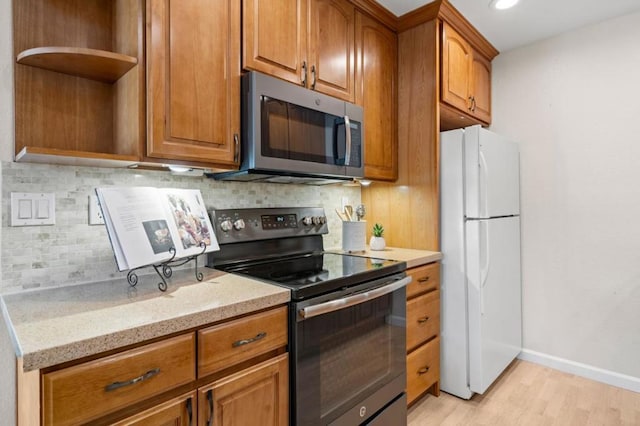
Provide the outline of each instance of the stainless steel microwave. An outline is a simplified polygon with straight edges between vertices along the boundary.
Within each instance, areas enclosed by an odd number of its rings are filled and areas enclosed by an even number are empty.
[[[241,165],[239,171],[215,174],[214,178],[221,180],[261,181],[316,184],[332,183],[364,176],[364,164],[363,111],[361,107],[258,72],[250,72],[242,76],[242,124]]]

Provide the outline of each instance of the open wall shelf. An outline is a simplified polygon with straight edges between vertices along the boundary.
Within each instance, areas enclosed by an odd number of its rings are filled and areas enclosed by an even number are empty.
[[[122,54],[97,49],[70,47],[60,47],[53,46],[33,48],[22,51],[17,57],[17,63],[91,79],[108,83],[114,83],[138,63],[137,58]]]

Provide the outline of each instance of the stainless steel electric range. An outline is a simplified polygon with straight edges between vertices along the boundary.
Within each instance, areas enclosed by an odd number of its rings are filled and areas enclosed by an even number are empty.
[[[406,425],[406,327],[406,286],[411,280],[405,275],[406,263],[323,251],[322,235],[329,233],[323,208],[295,208],[214,210],[210,213],[221,251],[209,254],[208,266],[228,272],[239,274],[291,289],[291,297],[289,321],[290,389],[291,424],[303,426],[326,425]]]

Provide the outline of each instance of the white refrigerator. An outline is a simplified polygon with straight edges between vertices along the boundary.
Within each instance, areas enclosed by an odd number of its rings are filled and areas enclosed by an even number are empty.
[[[487,389],[521,351],[522,341],[519,192],[519,152],[517,144],[478,126],[441,132],[440,192],[441,196],[441,250],[443,254],[441,294],[441,390],[468,400],[475,393],[484,393]]]

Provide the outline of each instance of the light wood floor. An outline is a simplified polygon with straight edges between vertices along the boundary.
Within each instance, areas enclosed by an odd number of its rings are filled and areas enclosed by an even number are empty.
[[[603,425],[640,425],[640,394],[586,379],[525,361],[515,360],[484,395],[476,395],[467,401],[442,392],[439,397],[427,395],[410,408],[408,416],[408,426],[439,425],[489,425],[493,426],[510,425],[560,425],[564,426]]]

